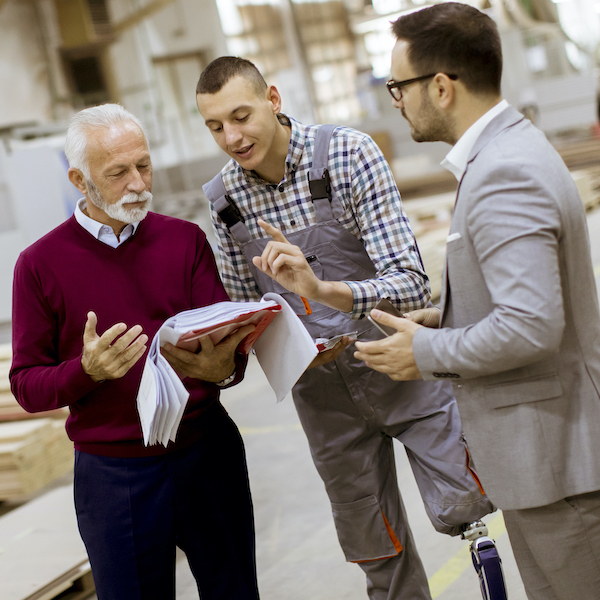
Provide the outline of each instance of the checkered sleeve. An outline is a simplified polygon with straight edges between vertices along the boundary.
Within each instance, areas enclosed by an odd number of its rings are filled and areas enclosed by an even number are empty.
[[[211,220],[214,233],[217,240],[217,250],[216,255],[219,271],[224,286],[232,301],[259,301],[262,295],[254,280],[245,256],[238,244],[230,237],[227,227],[219,217],[212,203],[210,203]]]
[[[401,199],[390,168],[375,142],[368,136],[364,136],[363,141],[355,147],[350,163],[351,189],[349,197],[365,248],[377,271],[377,278],[363,281],[346,281],[352,290],[354,298],[352,317],[357,318],[371,310],[381,298],[387,297],[403,312],[423,308],[430,298],[429,281],[425,273],[413,231],[403,209]]]

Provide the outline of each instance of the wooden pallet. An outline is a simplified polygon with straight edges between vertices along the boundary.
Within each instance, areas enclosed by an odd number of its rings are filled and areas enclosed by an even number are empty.
[[[85,548],[78,531],[74,509],[72,484],[53,490],[0,517],[0,600],[82,600],[93,594],[95,589]]]

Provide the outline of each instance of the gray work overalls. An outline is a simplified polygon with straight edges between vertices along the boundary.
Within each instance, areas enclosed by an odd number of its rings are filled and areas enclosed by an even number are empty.
[[[478,519],[494,509],[469,470],[457,407],[449,383],[424,381],[396,382],[354,358],[351,345],[336,360],[305,372],[293,389],[293,399],[309,444],[315,465],[324,482],[331,502],[337,534],[347,561],[360,563],[367,576],[369,597],[373,600],[410,600],[430,598],[425,574],[415,547],[398,487],[392,443],[393,436],[404,445],[428,515],[437,531],[457,535],[462,525]],[[362,243],[334,219],[332,205],[339,201],[332,196],[327,167],[328,148],[333,126],[323,124],[317,133],[309,179],[317,224],[285,236],[291,243],[299,246],[319,279],[337,281],[355,281],[376,278],[376,270]],[[288,291],[253,265],[251,257],[260,256],[270,238],[252,239],[243,220],[252,215],[242,215],[227,194],[219,173],[205,189],[219,216],[228,227],[231,237],[240,245],[261,291],[281,294],[297,313],[313,338],[371,329],[362,339],[375,339],[381,336],[367,319],[353,320],[349,315],[312,301],[310,315],[299,296]]]

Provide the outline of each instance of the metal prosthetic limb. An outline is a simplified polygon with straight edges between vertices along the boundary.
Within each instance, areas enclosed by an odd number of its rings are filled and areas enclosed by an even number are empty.
[[[507,600],[507,595],[501,561],[494,541],[488,537],[488,528],[482,521],[476,521],[465,526],[460,538],[471,541],[470,547],[473,563],[479,578],[483,600]]]

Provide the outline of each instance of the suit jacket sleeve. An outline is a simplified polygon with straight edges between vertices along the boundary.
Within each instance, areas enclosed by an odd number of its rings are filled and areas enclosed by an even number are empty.
[[[478,168],[478,156],[465,174],[458,201],[464,217],[459,224],[465,244],[474,254],[489,294],[490,312],[478,322],[454,329],[420,329],[412,342],[417,364],[424,378],[431,379],[434,373],[450,373],[462,378],[473,378],[497,373],[533,363],[558,351],[565,323],[558,248],[561,231],[561,217],[555,195],[565,189],[564,184],[554,187],[552,175],[543,172],[543,160],[523,160],[492,143],[487,150],[489,169]],[[462,286],[462,292],[470,293],[468,275],[462,274],[456,277],[450,268],[449,274],[451,301],[453,286]],[[563,183],[565,173],[560,172]]]

